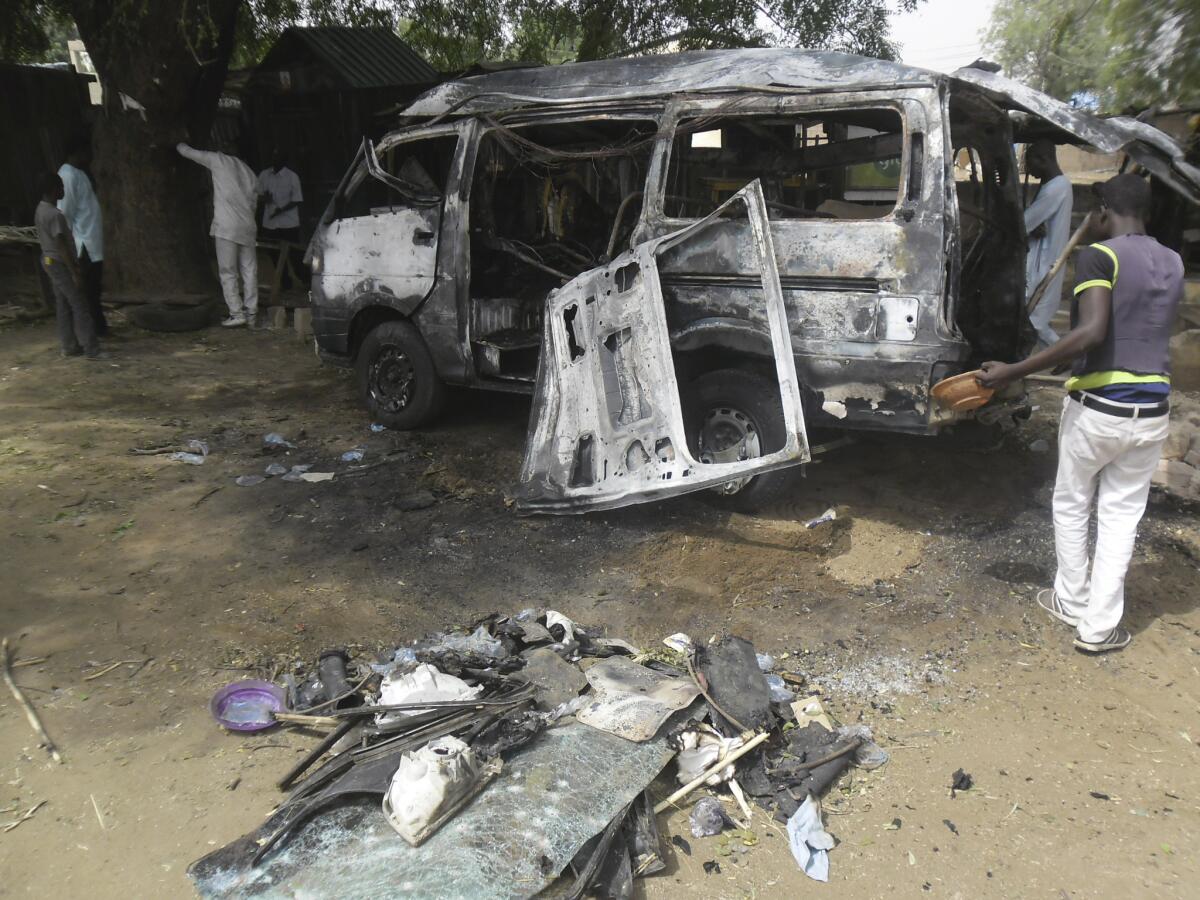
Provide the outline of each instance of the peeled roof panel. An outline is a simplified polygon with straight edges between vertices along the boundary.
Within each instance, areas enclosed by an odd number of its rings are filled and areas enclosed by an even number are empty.
[[[503,71],[442,84],[420,97],[404,113],[410,116],[431,116],[444,113],[465,99],[480,95],[479,99],[467,101],[460,109],[465,114],[499,108],[513,108],[530,103],[515,103],[496,94],[533,98],[543,103],[602,98],[633,98],[691,91],[730,89],[747,86],[780,86],[830,90],[917,83],[934,83],[945,76],[904,64],[835,52],[771,48],[763,49],[696,51]]]

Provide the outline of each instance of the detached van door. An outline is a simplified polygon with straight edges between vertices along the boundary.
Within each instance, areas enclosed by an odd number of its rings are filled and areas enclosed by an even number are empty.
[[[810,456],[786,315],[761,185],[754,180],[706,217],[679,231],[638,245],[606,266],[583,273],[552,294],[546,308],[543,345],[517,502],[519,512],[571,513],[615,508],[708,488],[810,460]],[[743,210],[750,223],[761,276],[763,315],[769,327],[786,433],[785,446],[760,457],[705,462],[693,457],[688,448],[657,262],[659,254],[697,237],[718,220]]]
[[[435,284],[443,204],[443,191],[419,160],[418,151],[428,154],[430,139],[392,145],[387,152],[393,163],[390,170],[383,165],[371,141],[365,139],[360,155],[363,164],[355,173],[339,201],[342,206],[326,224],[322,235],[320,274],[322,293],[327,297],[359,297],[365,294],[386,296],[400,310],[409,314],[430,292]],[[448,143],[450,155],[454,154],[455,137],[432,138]]]

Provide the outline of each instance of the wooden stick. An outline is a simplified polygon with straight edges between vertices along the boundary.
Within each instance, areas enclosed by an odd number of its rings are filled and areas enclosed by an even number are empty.
[[[1050,269],[1040,282],[1028,301],[1026,308],[1026,315],[1031,314],[1042,298],[1052,281],[1065,264],[1070,254],[1081,241],[1090,226],[1093,213],[1089,212],[1076,230],[1072,235],[1063,250]]]
[[[102,831],[107,830],[104,820],[96,800],[93,794],[89,794],[90,798],[98,821]]]
[[[122,665],[132,665],[140,663],[144,665],[145,661],[137,658],[132,660],[123,660],[117,661],[109,665],[98,671],[84,677],[85,681],[93,680],[101,677]]]
[[[344,720],[330,717],[281,712],[276,712],[272,714],[274,720],[281,723],[305,725],[319,727],[336,727]]]
[[[39,657],[33,657],[25,659],[18,659],[11,664],[13,668],[27,667],[40,664],[48,661],[48,657],[44,656]]]
[[[33,816],[39,808],[48,802],[47,800],[41,800],[31,807],[19,818],[4,825],[3,830],[6,833],[14,829]]]
[[[0,643],[0,651],[3,657],[3,673],[4,679],[12,694],[24,711],[29,723],[41,740],[42,744],[57,764],[64,764],[62,756],[46,731],[36,711],[14,680],[11,665],[11,656],[9,648],[9,641],[6,636]]]
[[[672,806],[678,801],[702,785],[709,778],[718,773],[767,740],[770,736],[770,732],[763,732],[751,739],[745,744],[717,763],[654,807],[655,814],[660,813]]]

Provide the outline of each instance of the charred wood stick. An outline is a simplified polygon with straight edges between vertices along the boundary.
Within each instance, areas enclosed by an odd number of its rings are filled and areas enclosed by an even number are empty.
[[[25,713],[30,725],[41,740],[42,744],[53,759],[59,764],[63,765],[64,761],[57,747],[47,733],[36,711],[14,680],[12,672],[9,641],[6,636],[0,644],[0,651],[3,657],[3,673],[4,679],[12,694]]]
[[[1089,212],[1071,237],[1061,253],[1047,273],[1039,283],[1030,298],[1026,306],[1026,315],[1031,314],[1042,298],[1052,281],[1065,264],[1070,254],[1081,242],[1091,223],[1092,213]]]
[[[341,724],[327,735],[277,783],[280,790],[286,790],[318,759],[353,728],[356,724],[351,720],[347,720]]]

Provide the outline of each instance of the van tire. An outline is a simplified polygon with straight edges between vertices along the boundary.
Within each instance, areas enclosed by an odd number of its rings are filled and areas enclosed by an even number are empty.
[[[415,429],[431,421],[441,410],[445,397],[445,385],[437,374],[429,351],[418,330],[410,322],[397,320],[382,323],[369,332],[362,342],[357,355],[355,366],[359,393],[373,421],[398,430]]]
[[[171,305],[155,303],[135,306],[126,311],[126,317],[135,325],[145,330],[158,333],[178,333],[194,331],[208,327],[217,321],[216,306],[213,302],[196,305]]]
[[[682,409],[689,450],[699,459],[701,436],[711,415],[722,414],[749,421],[758,435],[763,452],[774,452],[786,444],[786,428],[777,385],[767,379],[744,369],[731,368],[709,372],[689,383],[684,390]],[[718,490],[704,491],[704,498],[718,507],[742,513],[757,513],[787,488],[794,476],[794,469],[782,469],[756,476],[734,493],[724,493]]]

